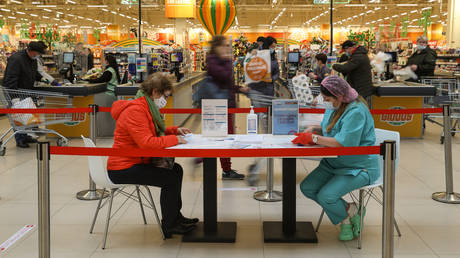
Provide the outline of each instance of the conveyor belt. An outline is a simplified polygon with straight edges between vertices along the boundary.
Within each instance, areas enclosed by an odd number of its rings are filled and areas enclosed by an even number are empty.
[[[403,97],[422,97],[437,96],[437,90],[434,86],[416,83],[402,82],[397,82],[393,83],[383,84],[377,85],[376,95],[384,97],[386,96]]]
[[[92,95],[106,91],[106,85],[105,83],[102,83],[98,84],[80,84],[69,86],[40,86],[33,88],[37,90],[47,91],[58,92],[73,96],[85,96]]]

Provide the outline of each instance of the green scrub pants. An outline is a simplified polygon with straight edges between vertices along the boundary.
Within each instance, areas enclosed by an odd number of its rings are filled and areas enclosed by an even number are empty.
[[[314,170],[301,182],[300,189],[305,196],[317,202],[324,210],[334,225],[341,223],[344,219],[348,217],[347,210],[346,212],[347,202],[341,197],[354,190],[370,184],[370,181],[368,173],[364,171],[355,176],[351,175],[337,175],[333,173],[333,170],[329,170],[324,166],[319,166]]]

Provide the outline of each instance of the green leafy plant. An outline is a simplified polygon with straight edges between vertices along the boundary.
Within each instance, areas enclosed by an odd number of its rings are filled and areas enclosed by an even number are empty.
[[[427,36],[428,26],[431,26],[431,9],[427,9],[429,10],[424,10],[422,13],[422,18],[418,21],[419,26],[423,26],[424,30],[424,36]]]

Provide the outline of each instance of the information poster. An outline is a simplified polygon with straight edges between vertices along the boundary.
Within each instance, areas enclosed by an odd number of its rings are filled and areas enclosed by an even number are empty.
[[[228,99],[202,99],[202,132],[201,132],[203,136],[228,136]]]
[[[297,100],[287,99],[283,100],[282,98],[277,100],[273,100],[272,105],[272,129],[273,135],[292,135],[298,132],[299,127],[298,122],[299,112],[298,114],[299,106]]]
[[[147,72],[147,59],[145,58],[136,58],[136,71],[139,72]]]

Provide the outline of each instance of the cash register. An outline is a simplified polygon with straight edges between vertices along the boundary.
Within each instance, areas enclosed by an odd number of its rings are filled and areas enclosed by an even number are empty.
[[[63,55],[63,66],[60,70],[59,72],[65,80],[70,81],[68,82],[73,82],[76,77],[75,76],[73,72],[74,57],[74,53],[72,52],[64,52]]]
[[[288,79],[295,77],[296,75],[300,60],[300,52],[289,52],[287,57],[288,69],[287,68]]]

